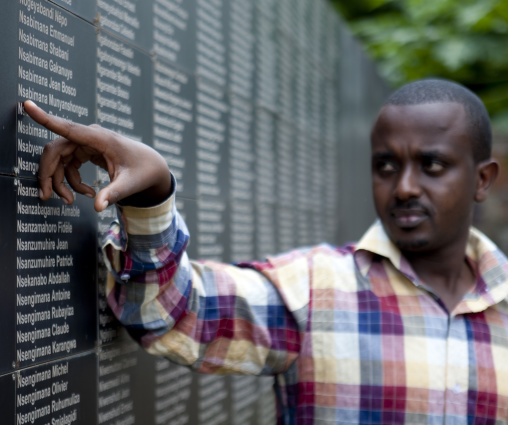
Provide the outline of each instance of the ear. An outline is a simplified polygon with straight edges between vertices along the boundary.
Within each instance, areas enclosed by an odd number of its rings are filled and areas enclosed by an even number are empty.
[[[477,182],[475,196],[475,202],[483,202],[487,197],[489,189],[496,179],[499,171],[499,165],[497,161],[493,159],[489,159],[480,163],[476,165]]]

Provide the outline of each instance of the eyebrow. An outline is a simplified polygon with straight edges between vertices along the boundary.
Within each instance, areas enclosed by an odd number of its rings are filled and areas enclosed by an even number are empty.
[[[424,151],[419,153],[419,157],[427,159],[442,158],[446,158],[447,154],[441,151],[437,150],[432,150],[430,151]],[[383,151],[385,152],[379,152],[373,153],[371,157],[372,157],[373,160],[382,160],[391,159],[397,156],[391,152],[387,151]]]
[[[434,150],[432,151],[425,151],[420,153],[420,157],[424,159],[434,159],[436,158],[440,159],[445,159],[449,156],[447,155],[441,151]]]
[[[395,157],[395,156],[393,153],[389,152],[378,152],[373,154],[372,155],[372,160],[376,160],[391,159]]]

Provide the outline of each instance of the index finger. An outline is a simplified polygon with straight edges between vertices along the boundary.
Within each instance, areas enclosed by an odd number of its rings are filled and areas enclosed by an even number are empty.
[[[100,140],[97,130],[91,127],[69,121],[53,115],[50,115],[36,105],[33,101],[28,100],[24,102],[24,108],[27,113],[33,120],[47,128],[49,130],[79,145],[86,145],[101,151],[99,142]]]

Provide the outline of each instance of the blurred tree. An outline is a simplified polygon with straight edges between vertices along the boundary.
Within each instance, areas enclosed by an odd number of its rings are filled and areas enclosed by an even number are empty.
[[[495,127],[499,130],[508,133],[508,0],[331,0],[350,24],[354,33],[362,40],[368,52],[379,65],[380,72],[395,88],[414,79],[429,77],[438,77],[452,79],[469,87],[483,99],[491,115]]]

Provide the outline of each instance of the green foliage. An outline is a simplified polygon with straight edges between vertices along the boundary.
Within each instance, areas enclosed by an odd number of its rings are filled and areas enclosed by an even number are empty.
[[[395,87],[416,79],[430,77],[448,78],[459,82],[469,87],[482,97],[495,123],[508,130],[508,125],[503,123],[508,116],[508,0],[332,0],[345,18],[349,21],[353,31],[362,41],[367,51],[378,63],[381,74]]]

